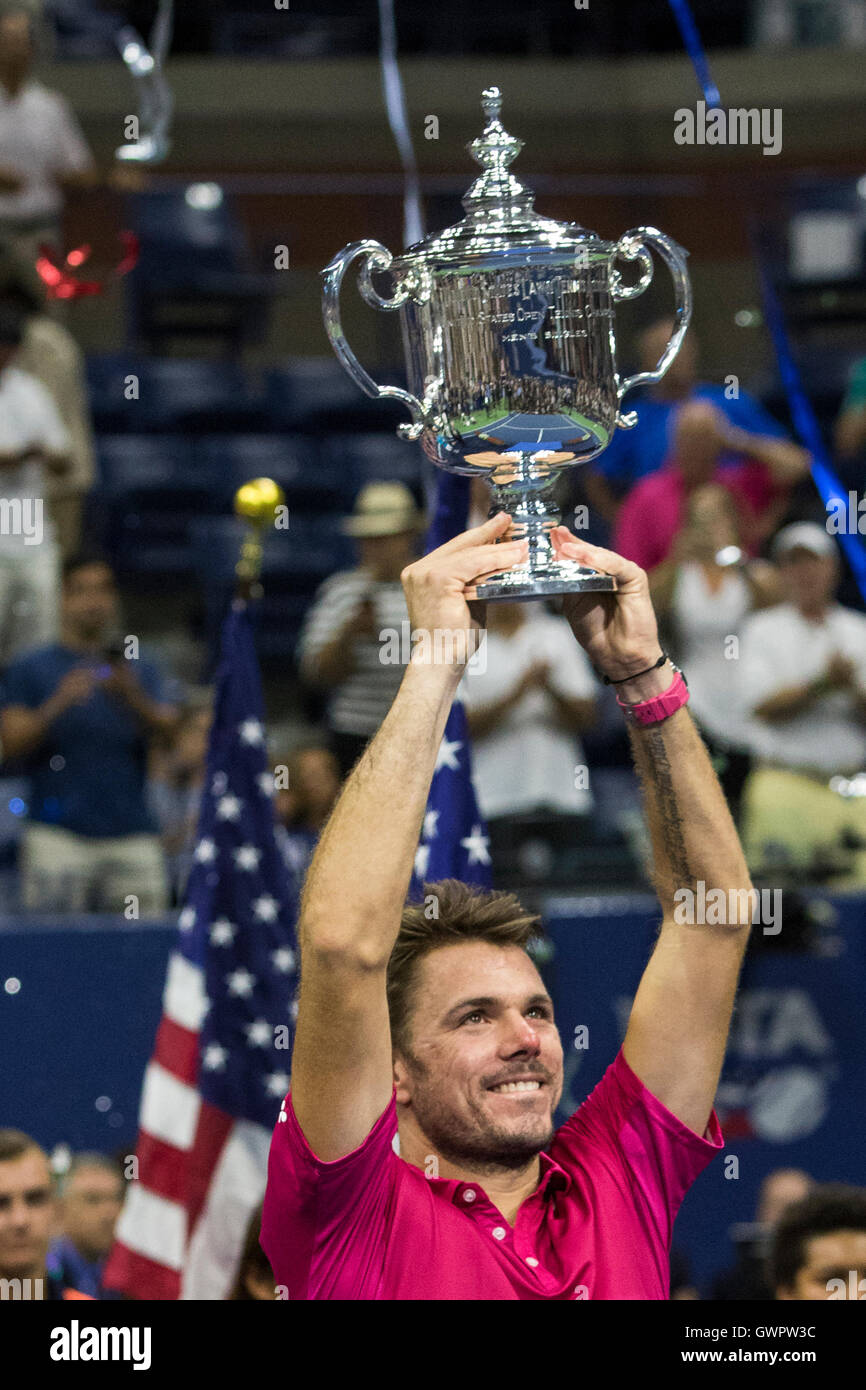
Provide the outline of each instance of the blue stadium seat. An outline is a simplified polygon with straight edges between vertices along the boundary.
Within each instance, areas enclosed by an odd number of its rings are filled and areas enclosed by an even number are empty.
[[[182,576],[193,573],[193,561],[189,532],[190,524],[207,512],[228,508],[231,499],[219,491],[222,479],[195,457],[192,443],[185,435],[136,435],[100,436],[97,445],[99,475],[90,510],[92,528],[100,535],[101,543],[122,575]]]
[[[208,185],[192,183],[185,188],[130,195],[126,217],[140,239],[139,261],[124,281],[131,337],[156,353],[167,339],[194,336],[220,341],[231,350],[238,351],[246,341],[261,341],[265,331],[269,306],[278,286],[274,269],[263,275],[253,265],[243,228],[234,214],[232,200]]]
[[[256,606],[257,648],[263,663],[291,663],[305,613],[319,584],[332,572],[355,564],[355,553],[351,541],[341,534],[333,516],[306,517],[303,526],[268,535],[265,542],[262,570],[262,598]],[[206,635],[212,663],[216,658],[222,621],[235,587],[235,570],[246,530],[244,523],[232,516],[201,518],[191,526],[195,568],[201,582],[204,598]]]
[[[260,422],[261,399],[249,382],[241,365],[235,362],[176,358],[151,358],[143,364],[140,386],[140,399],[135,404],[136,428],[159,430],[184,429],[235,430],[254,427]]]
[[[306,518],[302,527],[266,533],[262,569],[263,585],[270,578],[290,581],[299,593],[311,593],[330,573],[355,563],[355,552],[351,539],[343,535],[335,517],[317,515]],[[202,518],[193,525],[191,533],[197,571],[205,581],[223,582],[233,576],[247,528],[244,522],[233,516],[220,515]]]
[[[139,354],[123,353],[88,354],[86,358],[86,382],[90,409],[95,429],[110,431],[127,427],[131,417],[135,417],[138,401],[128,402],[125,393],[130,387],[129,378],[136,375],[140,379],[146,359]]]
[[[356,491],[367,482],[377,480],[400,481],[411,487],[420,502],[422,496],[424,467],[424,457],[418,444],[402,441],[391,432],[351,436],[332,437],[325,443],[324,450],[333,467],[342,466],[353,478]]]
[[[270,370],[266,377],[267,406],[273,428],[288,430],[326,430],[351,432],[393,429],[406,417],[406,410],[398,402],[368,397],[349,377],[334,356],[317,358],[287,358],[281,366]],[[380,373],[381,380],[386,384],[397,379],[395,372]]]
[[[261,424],[263,399],[260,388],[249,380],[242,366],[234,361],[182,358],[155,358],[123,353],[89,356],[85,365],[92,413],[96,429],[109,432],[127,429],[138,433],[146,431],[245,429],[256,428]]]
[[[206,493],[206,487],[197,481],[192,441],[183,434],[103,434],[97,438],[98,478],[96,486],[104,498],[113,502],[137,500],[143,495],[185,492]]]
[[[277,434],[229,434],[203,437],[196,441],[196,454],[208,474],[223,479],[229,499],[244,482],[257,477],[270,477],[284,489],[288,508],[303,511],[347,511],[352,499],[352,479],[344,465],[324,455],[317,439],[310,436]]]

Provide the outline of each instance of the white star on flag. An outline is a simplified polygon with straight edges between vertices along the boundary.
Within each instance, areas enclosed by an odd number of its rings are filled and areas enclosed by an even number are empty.
[[[459,771],[459,762],[457,758],[457,752],[463,745],[462,741],[451,741],[443,737],[438,750],[434,772],[445,766],[455,771]]]
[[[194,859],[200,863],[207,863],[212,862],[216,857],[217,850],[213,840],[205,838],[199,841],[194,852]]]
[[[189,931],[194,927],[196,920],[196,911],[194,907],[190,906],[186,906],[179,914],[178,923],[180,930],[185,932]]]
[[[261,855],[261,851],[252,845],[245,845],[233,851],[233,857],[239,870],[253,871],[257,869]]]
[[[264,895],[253,901],[253,908],[254,914],[259,920],[267,922],[272,922],[276,920],[279,912],[279,904],[273,896],[269,895]]]
[[[256,719],[246,719],[239,727],[239,733],[241,742],[252,746],[262,744],[264,731],[261,722]]]
[[[437,823],[439,818],[440,812],[436,810],[428,810],[425,815],[424,819],[423,836],[426,839],[433,839],[437,834]]]
[[[224,1068],[228,1055],[227,1050],[217,1043],[210,1043],[205,1049],[202,1060],[202,1065],[209,1070],[220,1070]]]
[[[253,975],[243,967],[239,968],[226,977],[230,993],[245,997],[251,993],[255,980]]]
[[[460,841],[461,846],[468,851],[469,858],[468,863],[487,864],[491,862],[488,850],[489,841],[488,837],[483,835],[480,824],[474,824],[471,835]]]
[[[265,1079],[265,1085],[269,1094],[276,1097],[285,1095],[289,1087],[290,1081],[290,1077],[284,1072],[276,1072],[268,1075]]]
[[[212,924],[209,935],[211,943],[219,946],[230,945],[234,938],[236,931],[236,926],[226,918],[222,917],[215,920]]]
[[[295,954],[289,947],[281,947],[271,953],[271,959],[275,969],[283,973],[289,973],[294,968],[295,962]]]
[[[247,1026],[246,1030],[249,1043],[253,1046],[268,1046],[271,1041],[273,1036],[273,1032],[271,1027],[266,1020],[258,1020]]]
[[[268,797],[272,797],[275,790],[275,783],[274,774],[269,771],[265,771],[257,776],[257,783],[261,792]]]
[[[211,784],[211,791],[214,796],[221,796],[226,792],[228,784],[228,779],[227,775],[224,771],[220,771],[214,774]]]
[[[414,865],[416,874],[420,879],[424,879],[426,875],[429,862],[430,852],[430,845],[419,845],[415,855]]]
[[[225,795],[218,802],[216,810],[217,818],[229,821],[235,821],[239,818],[242,805],[241,800],[233,795]]]

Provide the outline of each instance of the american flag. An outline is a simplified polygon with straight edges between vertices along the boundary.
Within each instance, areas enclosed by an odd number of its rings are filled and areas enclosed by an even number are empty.
[[[270,1139],[282,1099],[288,1090],[295,1007],[297,891],[276,845],[273,808],[274,774],[267,766],[261,687],[248,606],[237,599],[225,622],[206,777],[193,860],[168,971],[154,1053],[145,1073],[139,1120],[137,1177],[130,1182],[103,1283],[138,1299],[225,1299],[233,1282],[249,1217],[264,1193]]]
[[[450,878],[489,889],[492,884],[489,842],[484,821],[479,810],[472,779],[471,750],[465,710],[461,701],[455,698],[438,752],[408,896],[416,902],[424,897],[424,883]],[[466,530],[469,496],[468,479],[442,471],[438,481],[436,510],[426,538],[426,553]]]

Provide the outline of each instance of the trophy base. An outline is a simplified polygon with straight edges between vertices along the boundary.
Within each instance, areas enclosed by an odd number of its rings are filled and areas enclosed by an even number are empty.
[[[558,560],[540,569],[534,570],[527,566],[516,566],[499,574],[492,575],[478,584],[467,586],[464,592],[467,599],[481,601],[542,599],[557,595],[597,591],[614,592],[617,588],[617,582],[613,576],[567,560]]]

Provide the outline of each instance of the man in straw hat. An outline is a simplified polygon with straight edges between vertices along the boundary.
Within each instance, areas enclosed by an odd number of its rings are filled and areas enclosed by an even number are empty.
[[[399,575],[414,559],[419,532],[424,520],[408,487],[398,482],[374,481],[363,487],[342,529],[358,542],[360,565],[331,575],[321,586],[308,613],[299,642],[300,673],[307,682],[329,692],[327,722],[343,775],[347,774],[381,724],[396,695],[404,672],[404,662],[393,657],[408,614]]]

